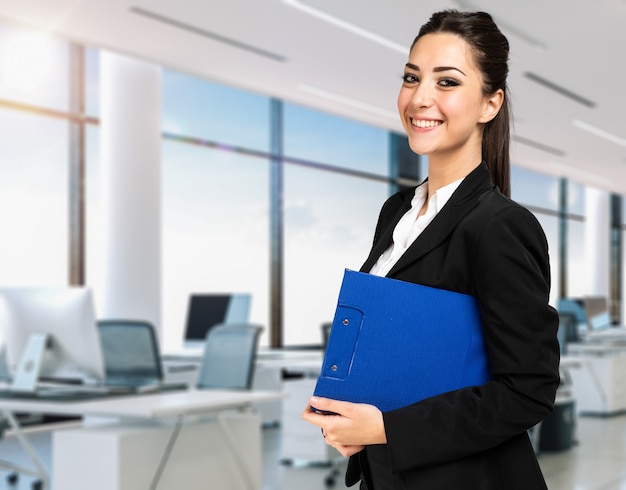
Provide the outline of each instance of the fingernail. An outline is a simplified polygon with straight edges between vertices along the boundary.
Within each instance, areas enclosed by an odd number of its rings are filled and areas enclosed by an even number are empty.
[[[317,397],[311,397],[310,399],[310,403],[313,404],[315,404],[319,402],[319,398]]]

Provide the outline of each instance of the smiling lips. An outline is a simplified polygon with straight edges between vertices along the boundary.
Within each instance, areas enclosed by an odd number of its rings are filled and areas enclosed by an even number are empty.
[[[411,124],[416,127],[421,128],[431,128],[436,127],[442,124],[442,121],[436,120],[423,120],[415,119],[411,118]]]

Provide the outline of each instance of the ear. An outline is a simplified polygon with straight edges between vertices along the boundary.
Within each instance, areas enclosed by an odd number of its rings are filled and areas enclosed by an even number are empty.
[[[501,89],[499,89],[491,95],[484,98],[483,103],[482,113],[479,122],[482,123],[486,123],[490,121],[495,118],[499,111],[503,103],[504,99],[504,91]]]

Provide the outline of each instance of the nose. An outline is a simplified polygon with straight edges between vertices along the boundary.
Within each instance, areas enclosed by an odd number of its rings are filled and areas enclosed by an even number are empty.
[[[431,106],[433,101],[433,94],[431,90],[426,83],[421,83],[417,85],[411,98],[411,105],[416,108],[425,108]]]

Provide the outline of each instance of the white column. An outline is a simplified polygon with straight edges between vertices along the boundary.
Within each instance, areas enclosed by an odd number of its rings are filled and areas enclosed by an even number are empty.
[[[587,269],[585,294],[596,296],[600,295],[609,298],[610,290],[610,193],[602,190],[586,187],[585,204],[586,219],[585,226],[585,253]]]
[[[100,64],[101,90],[100,98],[101,116],[100,144],[101,160],[101,199],[103,214],[103,283],[101,291],[95,291],[99,301],[98,317],[103,318],[119,318],[147,320],[153,323],[160,334],[161,300],[161,70],[159,66],[101,50]]]

